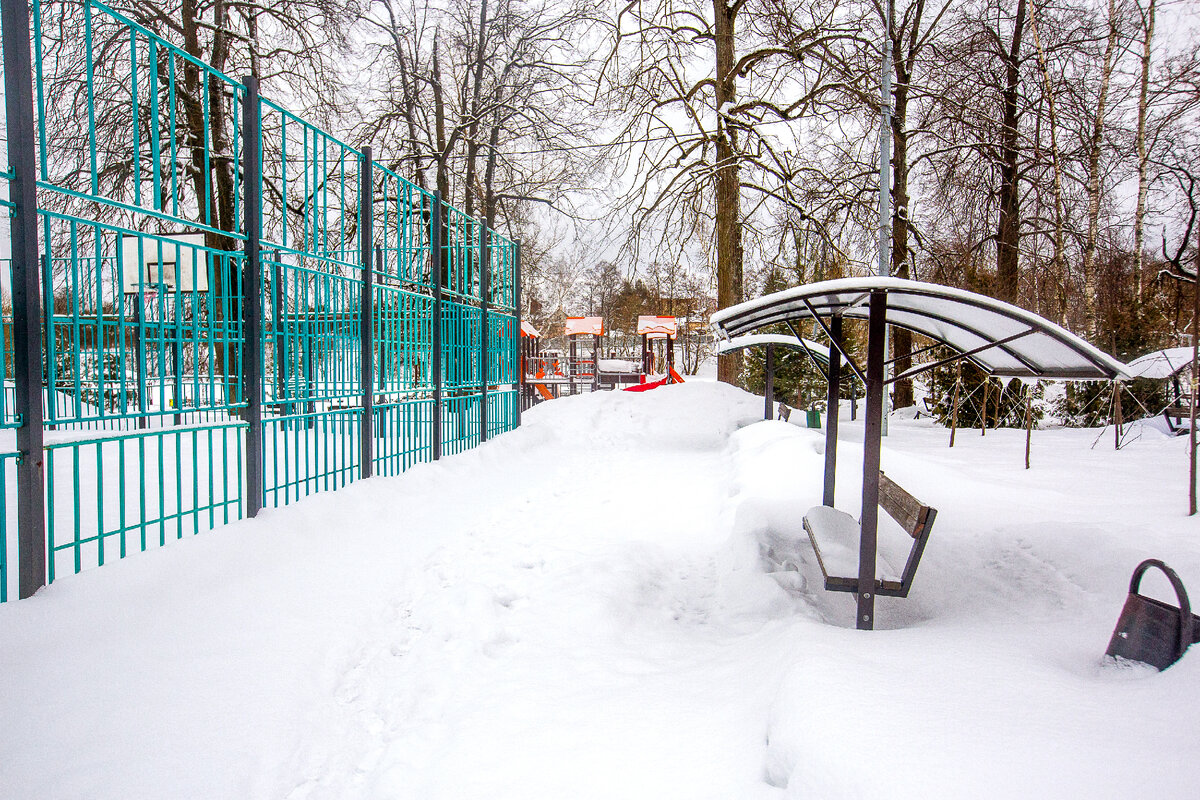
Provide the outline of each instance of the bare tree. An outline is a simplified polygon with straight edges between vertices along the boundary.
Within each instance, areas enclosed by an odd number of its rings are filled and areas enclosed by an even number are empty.
[[[778,0],[711,0],[660,0],[644,3],[629,1],[620,11],[607,73],[612,97],[629,111],[617,143],[627,164],[638,164],[638,179],[626,195],[623,207],[633,214],[635,242],[652,238],[655,258],[681,258],[684,243],[703,237],[702,254],[710,259],[716,279],[718,308],[728,307],[744,299],[746,238],[757,214],[768,200],[804,213],[797,191],[792,123],[811,113],[825,93],[848,88],[831,77],[830,65],[842,57],[834,53],[834,43],[858,37],[859,22],[835,3],[801,6]],[[721,357],[717,378],[737,383],[741,369],[740,353]],[[778,136],[768,128],[781,125]]]

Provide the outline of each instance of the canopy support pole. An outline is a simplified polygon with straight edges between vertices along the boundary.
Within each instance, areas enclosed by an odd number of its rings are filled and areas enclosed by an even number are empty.
[[[831,320],[830,331],[837,341],[836,346],[829,348],[828,380],[824,483],[823,490],[823,505],[834,508],[835,502],[835,478],[838,429],[838,414],[840,398],[840,375],[841,365],[840,354],[842,331],[842,317],[834,316]]]
[[[873,291],[870,298],[868,332],[868,349],[866,383],[867,393],[866,399],[861,513],[856,627],[861,630],[873,630],[874,618],[880,455],[883,430],[883,409],[885,377],[887,292]]]
[[[1030,469],[1030,450],[1031,446],[1032,416],[1032,396],[1030,384],[1025,383],[1025,417],[1026,431],[1025,454],[1025,470]]]
[[[774,393],[774,373],[775,369],[774,358],[774,346],[770,344],[766,344],[766,359],[765,366],[766,372],[764,402],[764,420],[770,420],[773,418],[772,411],[772,405]]]

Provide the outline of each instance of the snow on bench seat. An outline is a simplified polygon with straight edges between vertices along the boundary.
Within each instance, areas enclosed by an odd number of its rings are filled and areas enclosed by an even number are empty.
[[[936,515],[936,510],[922,504],[881,472],[879,476],[880,484],[879,505],[897,525],[885,524],[885,518],[880,517],[877,532],[877,576],[875,592],[883,596],[906,597]],[[824,505],[811,508],[805,515],[803,522],[824,577],[826,590],[857,592],[858,552],[860,540],[860,524],[849,514]],[[890,557],[892,535],[897,527],[912,539],[902,573],[895,570]]]

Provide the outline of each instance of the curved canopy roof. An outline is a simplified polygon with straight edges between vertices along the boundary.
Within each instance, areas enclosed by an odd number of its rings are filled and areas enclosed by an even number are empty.
[[[1135,378],[1162,379],[1170,378],[1189,368],[1192,362],[1192,347],[1178,347],[1156,351],[1139,357],[1129,363],[1127,369],[1131,376]]]
[[[588,317],[567,317],[565,321],[565,335],[569,336],[580,335],[595,335],[600,336],[604,335],[603,317],[595,316]]]
[[[717,354],[722,354],[750,347],[772,345],[785,347],[802,351],[808,349],[815,358],[823,363],[827,364],[829,359],[829,347],[807,339],[800,340],[793,336],[778,334],[746,334],[717,342]]]
[[[1086,380],[1128,377],[1125,365],[1059,326],[1038,315],[1002,301],[968,291],[940,285],[888,277],[867,277],[835,280],[803,285],[752,300],[715,312],[711,324],[718,338],[736,337],[771,324],[800,319],[838,315],[852,319],[867,319],[870,293],[881,290],[887,294],[887,323],[923,335],[965,354],[989,374],[1010,377],[1051,378]]]
[[[540,338],[540,333],[532,324],[525,320],[521,320],[521,324],[520,335],[525,337],[534,338]]]

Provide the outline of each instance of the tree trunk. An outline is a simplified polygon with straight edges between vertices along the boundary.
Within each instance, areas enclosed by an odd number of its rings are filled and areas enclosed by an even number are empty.
[[[445,105],[439,59],[439,50],[438,43],[435,38],[432,57],[432,90],[434,101],[435,133],[438,158],[436,169],[436,186],[444,202],[450,202],[450,192],[448,162],[448,146],[446,134],[445,115]]]
[[[1144,36],[1141,63],[1141,76],[1138,105],[1138,118],[1136,139],[1138,163],[1138,187],[1134,226],[1135,272],[1137,305],[1140,305],[1143,292],[1144,250],[1144,220],[1148,187],[1147,174],[1148,163],[1145,134],[1148,105],[1148,91],[1150,75],[1152,39],[1154,34],[1156,10],[1156,0],[1150,0],[1148,9],[1144,19]]]
[[[478,140],[480,107],[484,66],[488,0],[482,0],[480,13],[478,37],[473,66],[471,97],[465,145],[466,159],[464,182],[464,211],[468,217],[474,216],[477,185],[477,160],[479,148]]]
[[[718,110],[715,175],[716,189],[715,212],[717,293],[718,308],[723,309],[741,302],[743,298],[742,228],[740,217],[740,183],[735,132],[731,130],[723,113],[736,99],[736,77],[733,71],[735,18],[740,5],[722,0],[713,0],[715,23],[716,86],[715,95]],[[739,384],[742,365],[742,354],[738,351],[718,358],[718,380],[733,384]]]
[[[1059,322],[1065,326],[1067,322],[1068,290],[1069,282],[1066,275],[1065,254],[1064,209],[1062,186],[1062,172],[1058,149],[1056,132],[1058,127],[1054,89],[1052,84],[1045,54],[1038,31],[1036,3],[1031,0],[1030,11],[1030,24],[1038,56],[1038,63],[1046,94],[1053,180],[1054,214],[1055,229],[1053,242],[1054,252],[1052,263],[1056,280],[1061,282],[1063,289],[1060,299],[1059,312]]]
[[[895,39],[889,39],[888,46],[892,47],[895,80],[893,98],[893,114],[891,120],[893,152],[892,160],[893,192],[892,233],[892,272],[894,276],[908,279],[911,275],[909,252],[909,226],[907,182],[908,175],[907,156],[907,111],[910,87],[912,58],[901,58],[899,33],[895,33]],[[895,374],[900,374],[912,367],[912,335],[907,329],[893,328],[891,335]],[[912,379],[903,379],[894,384],[893,408],[904,408],[914,404]],[[920,20],[919,14],[914,24],[919,28]]]
[[[1100,160],[1104,131],[1106,108],[1113,67],[1117,36],[1116,0],[1108,0],[1108,15],[1109,29],[1102,67],[1101,80],[1096,110],[1087,148],[1087,230],[1083,260],[1085,303],[1087,332],[1093,339],[1099,331],[1099,313],[1096,301],[1099,285],[1095,262],[1099,231],[1099,218],[1101,198],[1100,175]]]
[[[1015,304],[1019,295],[1019,250],[1021,221],[1020,210],[1020,192],[1018,182],[1019,139],[1018,135],[1020,88],[1020,56],[1027,0],[1018,0],[1011,45],[1003,57],[1005,68],[1005,84],[1002,94],[1002,128],[1000,134],[1000,165],[999,216],[997,232],[997,298]]]

